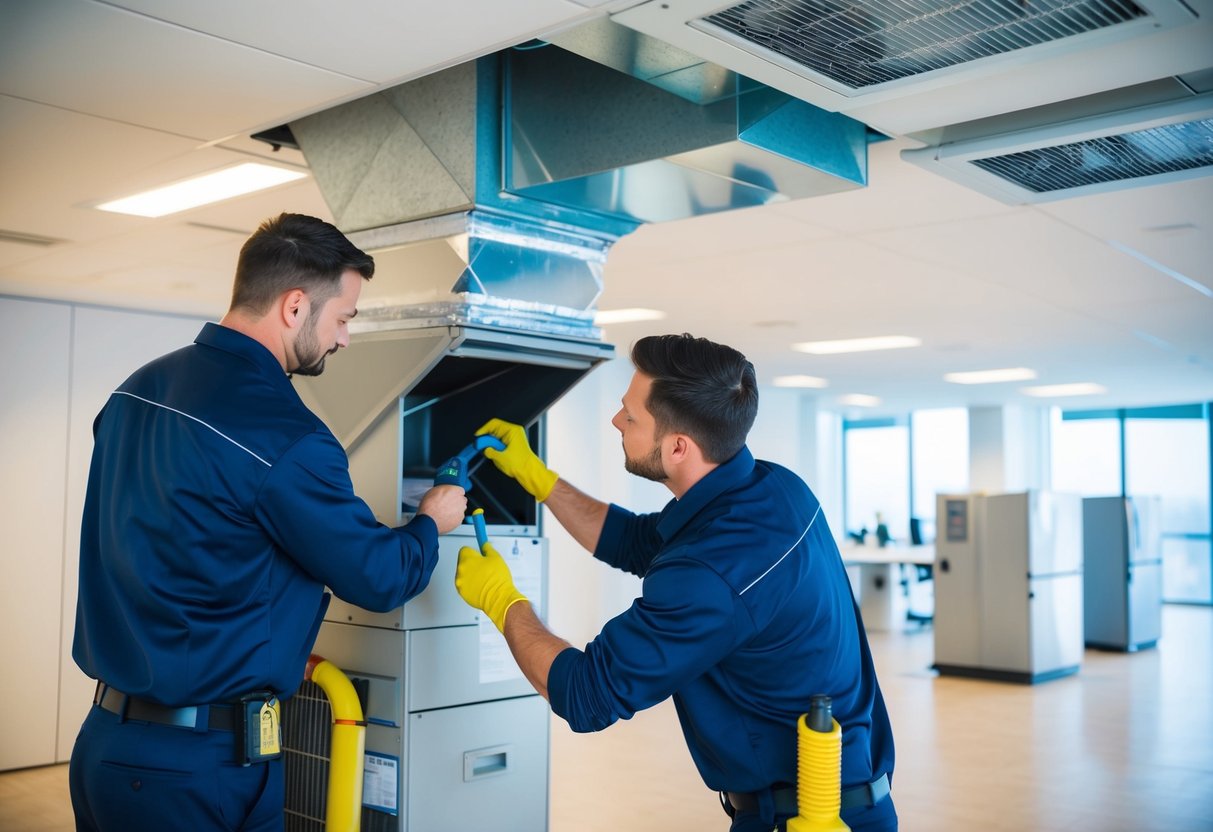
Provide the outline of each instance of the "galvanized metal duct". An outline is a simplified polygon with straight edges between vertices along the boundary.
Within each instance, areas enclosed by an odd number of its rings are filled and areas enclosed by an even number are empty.
[[[290,127],[338,224],[358,245],[377,254],[377,276],[364,296],[362,321],[391,320],[482,324],[597,338],[592,322],[610,244],[639,225],[865,186],[867,131],[864,125],[716,68],[703,67],[654,72],[645,81],[550,44],[532,44],[455,67],[294,122]],[[651,77],[711,78],[711,91],[678,96],[649,82]],[[596,30],[576,38],[580,51],[620,27],[599,23]],[[676,65],[695,60],[684,54],[666,57]]]

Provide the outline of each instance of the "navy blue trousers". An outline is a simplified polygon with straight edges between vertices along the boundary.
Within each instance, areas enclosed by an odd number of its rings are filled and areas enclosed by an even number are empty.
[[[94,705],[77,736],[70,763],[70,791],[78,832],[151,832],[157,830],[280,832],[283,828],[284,782],[281,759],[245,767],[236,764],[235,735],[225,731],[197,732],[181,728],[131,720],[123,721],[116,715]]]

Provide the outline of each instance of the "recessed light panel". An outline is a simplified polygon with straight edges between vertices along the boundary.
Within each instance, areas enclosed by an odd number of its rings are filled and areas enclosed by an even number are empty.
[[[644,308],[621,308],[612,310],[600,310],[595,314],[594,323],[600,326],[606,325],[664,319],[668,314],[659,310]]]
[[[861,338],[826,341],[804,342],[791,345],[792,349],[802,352],[820,355],[870,351],[916,347],[921,345],[921,340],[917,338],[908,336],[879,336]]]
[[[943,376],[946,381],[959,384],[982,384],[1029,380],[1037,378],[1036,372],[1028,368],[1018,367],[979,371],[959,372],[948,373]]]
[[[839,403],[847,406],[874,407],[879,405],[881,401],[878,397],[864,394],[847,394],[839,398]]]
[[[1101,385],[1094,383],[1074,383],[1065,384],[1038,386],[1021,388],[1020,392],[1030,396],[1041,397],[1059,397],[1089,395],[1094,395],[1106,393],[1107,389]]]
[[[145,217],[159,217],[261,190],[306,177],[307,173],[301,170],[250,162],[240,164],[96,206],[99,210]]]
[[[772,381],[773,386],[777,387],[794,388],[823,388],[828,386],[827,380],[823,378],[806,375],[786,375],[775,377]]]

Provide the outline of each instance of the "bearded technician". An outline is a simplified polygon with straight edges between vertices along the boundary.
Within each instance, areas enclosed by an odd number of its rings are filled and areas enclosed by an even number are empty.
[[[466,602],[485,612],[502,631],[524,675],[576,732],[597,731],[673,696],[690,753],[707,787],[719,793],[734,832],[772,832],[796,814],[796,723],[817,693],[829,696],[842,731],[842,818],[853,830],[894,832],[898,818],[889,792],[895,756],[891,728],[862,625],[839,552],[815,496],[799,477],[779,465],[754,459],[744,443],[757,413],[758,395],[753,366],[735,349],[686,334],[644,337],[631,350],[635,373],[612,423],[621,433],[627,471],[664,484],[675,497],[660,513],[638,515],[587,496],[550,470],[529,448],[524,428],[494,419],[481,429],[506,442],[505,451],[485,451],[494,464],[546,505],[571,535],[598,559],[643,578],[642,593],[627,611],[611,620],[583,651],[549,632],[514,585],[507,565],[491,545],[461,549],[455,585]]]
[[[97,684],[94,703],[77,737],[70,764],[71,796],[78,830],[282,830],[284,789],[278,704],[297,690],[332,590],[338,597],[373,611],[389,611],[425,589],[438,559],[438,536],[461,524],[467,504],[462,488],[440,485],[426,493],[412,522],[396,529],[380,524],[353,491],[344,450],[327,428],[298,398],[289,377],[322,373],[327,357],[349,343],[348,329],[364,282],[373,276],[374,262],[327,222],[303,215],[285,214],[263,223],[241,248],[230,309],[219,324],[207,323],[193,344],[144,365],[114,391],[93,424],[95,440],[82,523],[79,594],[73,658]]]

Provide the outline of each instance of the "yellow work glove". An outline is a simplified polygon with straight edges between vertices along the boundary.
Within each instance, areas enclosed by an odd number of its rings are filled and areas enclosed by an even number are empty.
[[[486,613],[500,631],[504,632],[506,613],[513,604],[529,600],[515,587],[508,565],[491,543],[484,543],[482,553],[471,547],[464,547],[459,550],[455,583],[458,593],[469,605]]]
[[[506,450],[500,451],[490,448],[485,449],[484,454],[502,472],[515,480],[529,493],[541,502],[546,500],[559,476],[545,465],[530,448],[525,429],[521,426],[498,419],[492,419],[476,432],[477,436],[487,434],[495,436],[506,444]]]

